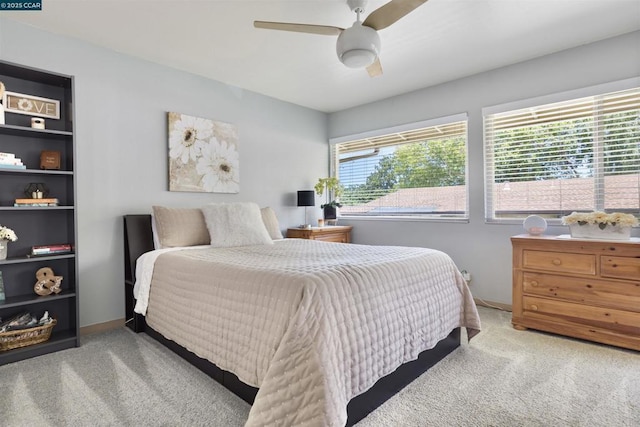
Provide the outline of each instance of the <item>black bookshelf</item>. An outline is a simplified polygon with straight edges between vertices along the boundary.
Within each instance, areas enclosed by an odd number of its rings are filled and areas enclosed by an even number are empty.
[[[0,261],[5,298],[0,304],[0,318],[5,319],[26,311],[40,318],[46,310],[57,322],[48,341],[24,347],[0,352],[0,365],[61,350],[79,345],[78,275],[76,238],[77,232],[74,118],[73,105],[73,77],[6,62],[0,60],[0,81],[11,92],[60,101],[60,119],[45,118],[45,129],[31,129],[31,115],[5,112],[5,124],[0,125],[0,152],[11,153],[22,159],[26,169],[0,169],[0,224],[14,230],[18,237],[18,241],[8,243],[8,258]],[[30,183],[43,183],[49,190],[49,196],[59,199],[59,205],[46,207],[30,206],[14,207],[15,199],[28,197],[23,192]],[[35,274],[41,267],[50,267],[56,275],[63,276],[62,293],[39,297],[34,291],[36,280]],[[62,244],[72,244],[75,252],[42,256],[30,256],[31,246]],[[60,170],[40,170],[40,154],[44,150],[60,152]]]

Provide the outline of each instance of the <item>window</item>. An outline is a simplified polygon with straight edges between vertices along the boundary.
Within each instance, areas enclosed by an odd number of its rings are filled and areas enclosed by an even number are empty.
[[[614,211],[640,214],[640,87],[599,95],[485,115],[486,221],[499,221],[511,218],[520,220],[530,214],[536,214],[551,218],[558,218],[574,211]]]
[[[466,114],[454,116],[348,138],[341,138],[342,142],[332,141],[333,169],[345,190],[340,200],[343,206],[340,210],[341,216],[362,217],[403,217],[468,219],[467,174],[467,125]]]

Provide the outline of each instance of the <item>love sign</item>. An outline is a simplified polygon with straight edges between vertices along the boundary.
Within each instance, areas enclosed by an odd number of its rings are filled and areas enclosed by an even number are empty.
[[[58,119],[60,118],[60,102],[56,100],[23,94],[13,92],[5,91],[3,99],[3,103],[6,112],[49,118]]]

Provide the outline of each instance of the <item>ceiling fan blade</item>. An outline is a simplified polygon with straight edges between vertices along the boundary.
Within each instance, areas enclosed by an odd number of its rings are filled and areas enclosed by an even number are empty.
[[[367,67],[367,71],[370,77],[377,77],[382,75],[383,73],[379,57],[377,57],[375,61],[370,65]]]
[[[344,28],[330,26],[306,24],[290,23],[274,22],[262,21],[254,21],[254,27],[257,28],[277,30],[286,31],[307,33],[323,35],[340,35]]]
[[[426,2],[428,0],[392,0],[372,12],[365,20],[362,25],[370,27],[377,31],[388,27]]]

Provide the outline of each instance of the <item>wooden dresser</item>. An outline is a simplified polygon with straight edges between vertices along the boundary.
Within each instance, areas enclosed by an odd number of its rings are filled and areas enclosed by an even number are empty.
[[[640,351],[640,244],[637,240],[620,242],[616,241],[581,240],[555,236],[539,236],[519,235],[511,238],[513,250],[513,303],[512,323],[515,328],[522,330],[530,328],[622,347]]]
[[[299,228],[289,228],[287,231],[287,238],[298,238],[343,243],[351,243],[351,234],[352,226],[324,226],[325,227]]]

